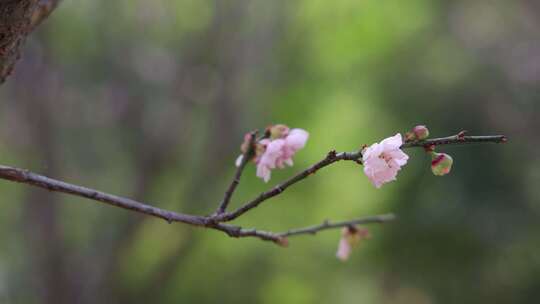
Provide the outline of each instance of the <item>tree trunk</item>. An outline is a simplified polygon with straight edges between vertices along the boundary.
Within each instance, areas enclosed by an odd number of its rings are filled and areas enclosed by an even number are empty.
[[[0,3],[0,83],[1,85],[12,72],[16,61],[20,58],[22,46],[27,35],[56,8],[59,0],[2,0]]]

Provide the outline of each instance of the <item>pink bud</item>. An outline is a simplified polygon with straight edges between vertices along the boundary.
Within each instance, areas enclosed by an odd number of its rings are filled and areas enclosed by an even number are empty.
[[[416,138],[416,139],[421,140],[428,138],[429,134],[429,132],[428,128],[424,125],[417,125],[412,130]]]
[[[251,140],[251,133],[247,133],[244,135],[244,139],[242,144],[241,145],[240,149],[242,153],[246,153],[249,149],[251,147],[249,147]]]
[[[438,176],[442,176],[447,174],[450,172],[453,162],[453,160],[451,156],[445,153],[439,153],[433,152],[431,153],[432,159],[431,168],[434,175]]]

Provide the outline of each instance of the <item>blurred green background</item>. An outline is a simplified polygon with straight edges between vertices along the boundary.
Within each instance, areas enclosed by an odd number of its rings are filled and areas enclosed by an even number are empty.
[[[306,148],[297,155],[294,167],[274,172],[269,186],[256,178],[253,166],[248,169],[233,202],[234,207],[324,156],[330,150],[348,151],[426,123],[434,136],[452,135],[465,128],[472,134],[507,134],[509,144],[443,148],[456,160],[451,175],[440,178],[431,175],[428,157],[420,150],[407,150],[412,158],[395,182],[376,190],[357,166],[347,162],[332,166],[244,216],[234,223],[277,231],[318,223],[326,219],[339,220],[394,211],[400,220],[388,224],[369,226],[373,238],[361,244],[346,264],[335,259],[339,230],[291,239],[288,250],[254,239],[231,239],[221,233],[162,221],[90,201],[5,182],[0,182],[0,303],[534,303],[540,296],[540,43],[540,6],[538,1],[474,0],[439,1],[313,0],[294,1],[194,0],[65,0],[27,41],[23,58],[0,92],[0,162],[186,213],[207,214],[215,209],[232,175],[244,132],[278,122],[306,129],[312,134]]]

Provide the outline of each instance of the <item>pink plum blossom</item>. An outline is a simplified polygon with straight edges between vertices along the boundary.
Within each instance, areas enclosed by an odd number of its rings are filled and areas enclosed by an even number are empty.
[[[292,129],[285,138],[285,142],[282,148],[282,155],[278,158],[277,163],[277,167],[284,168],[284,163],[292,167],[293,163],[292,158],[296,152],[305,147],[305,145],[309,136],[308,132],[302,129]]]
[[[398,172],[407,162],[408,157],[400,148],[403,143],[402,137],[399,133],[394,136],[384,139],[379,143],[375,143],[364,150],[362,159],[364,166],[364,172],[377,189],[379,188],[385,183],[395,180]]]
[[[283,148],[286,142],[284,139],[276,139],[272,141],[268,139],[261,140],[261,144],[267,146],[264,152],[257,161],[257,171],[256,175],[261,178],[266,182],[270,181],[271,174],[271,170],[276,168],[283,154]]]
[[[271,174],[271,170],[276,168],[284,168],[285,165],[292,166],[293,164],[293,155],[304,147],[308,139],[309,135],[307,131],[300,129],[293,129],[287,132],[286,132],[284,137],[271,140],[272,139],[263,139],[258,143],[264,148],[264,152],[260,156],[256,157],[255,161],[257,164],[257,176],[261,178],[266,182],[270,181]]]

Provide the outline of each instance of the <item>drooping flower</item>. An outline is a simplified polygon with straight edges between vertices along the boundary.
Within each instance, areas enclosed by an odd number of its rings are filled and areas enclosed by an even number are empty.
[[[342,236],[339,241],[338,248],[336,255],[337,258],[343,261],[349,260],[348,259],[352,251],[352,247],[350,243],[346,238]]]
[[[395,180],[398,172],[407,162],[409,157],[400,148],[403,143],[402,137],[399,133],[394,136],[385,139],[379,143],[375,143],[364,150],[362,159],[364,166],[364,172],[377,189],[379,188],[385,183]]]
[[[362,240],[370,237],[369,231],[364,228],[359,228],[352,226],[348,227],[345,227],[342,229],[341,236],[338,246],[338,249],[336,253],[336,257],[342,261],[348,260],[354,246],[358,245],[358,243]]]
[[[434,175],[438,176],[442,176],[447,174],[450,172],[453,162],[453,160],[451,156],[445,153],[439,153],[433,152],[431,153],[432,159],[431,168]]]

